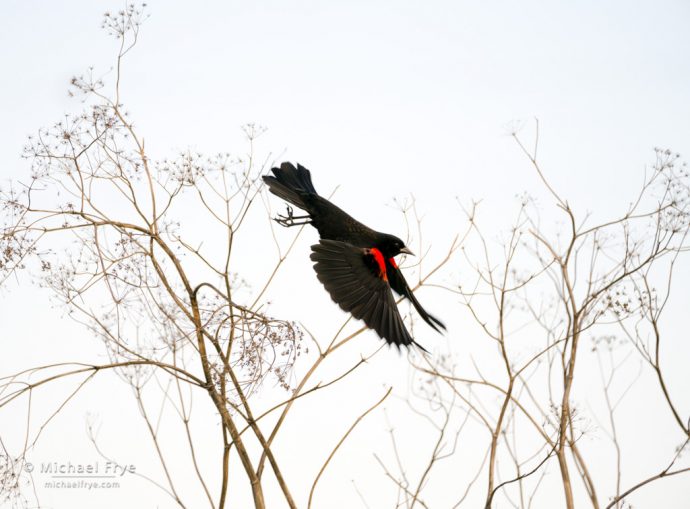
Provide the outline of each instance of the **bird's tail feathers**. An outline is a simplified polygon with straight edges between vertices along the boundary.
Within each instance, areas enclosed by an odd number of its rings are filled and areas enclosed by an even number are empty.
[[[311,179],[311,175],[309,170],[298,164],[297,167],[288,162],[283,162],[281,166],[272,168],[274,176],[268,175],[263,177],[264,182],[269,186],[269,190],[275,195],[296,206],[305,210],[307,209],[306,197],[318,194],[314,187]]]

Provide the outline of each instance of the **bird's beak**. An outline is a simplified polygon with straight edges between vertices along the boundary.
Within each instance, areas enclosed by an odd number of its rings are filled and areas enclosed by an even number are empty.
[[[401,249],[400,248],[400,253],[402,253],[410,255],[415,256],[413,252],[407,247],[406,246]]]

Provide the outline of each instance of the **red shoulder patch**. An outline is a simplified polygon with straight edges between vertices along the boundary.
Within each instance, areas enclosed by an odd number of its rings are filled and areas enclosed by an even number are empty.
[[[379,277],[386,281],[388,280],[386,271],[385,260],[381,251],[376,248],[372,248],[368,251],[374,258],[378,266],[379,270]]]

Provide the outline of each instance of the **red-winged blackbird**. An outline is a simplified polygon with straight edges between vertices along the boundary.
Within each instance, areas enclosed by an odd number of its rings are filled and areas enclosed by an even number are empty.
[[[313,186],[310,171],[298,164],[296,168],[291,163],[285,162],[278,168],[272,168],[273,174],[262,177],[271,192],[309,214],[295,217],[289,205],[287,214],[276,219],[283,227],[310,224],[318,230],[321,240],[311,247],[311,256],[317,276],[335,302],[344,310],[362,320],[382,338],[398,346],[414,344],[425,350],[410,336],[399,313],[391,289],[410,300],[423,319],[438,332],[445,328],[444,324],[424,310],[410,289],[394,259],[400,253],[413,254],[398,237],[370,229],[318,194]]]

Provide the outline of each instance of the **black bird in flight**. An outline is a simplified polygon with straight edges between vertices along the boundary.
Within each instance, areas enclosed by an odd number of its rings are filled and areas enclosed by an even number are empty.
[[[334,301],[344,310],[361,320],[390,344],[410,346],[414,344],[426,351],[422,346],[415,342],[406,328],[400,315],[391,289],[400,295],[409,299],[424,321],[437,331],[445,330],[445,324],[425,311],[412,292],[395,261],[395,256],[401,253],[413,254],[398,237],[375,231],[356,220],[334,204],[319,195],[313,186],[310,171],[300,165],[295,166],[285,161],[279,168],[272,168],[273,175],[267,175],[262,177],[272,193],[308,213],[301,216],[293,216],[293,210],[288,204],[287,215],[278,217],[276,221],[285,227],[310,224],[318,230],[320,237],[319,243],[311,246],[312,252],[311,256],[317,276]]]

